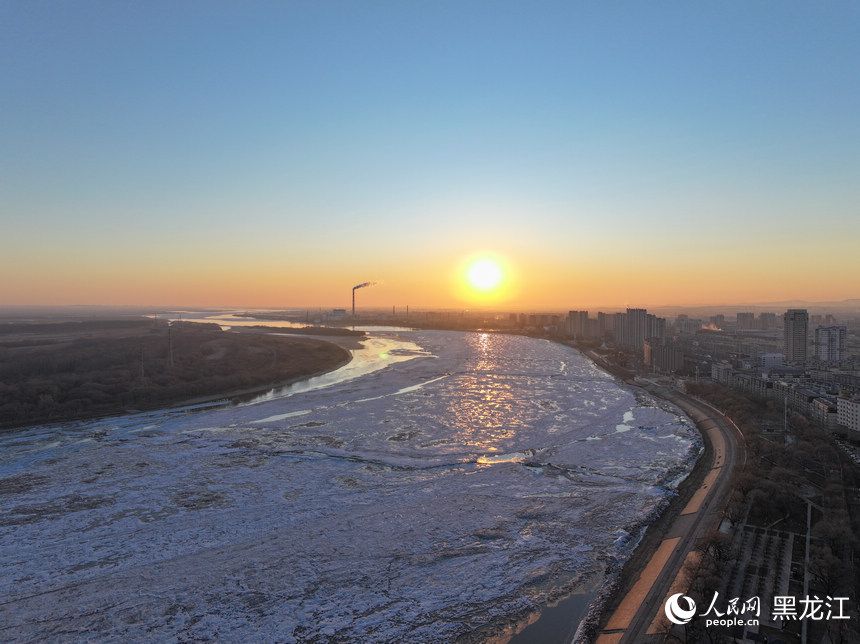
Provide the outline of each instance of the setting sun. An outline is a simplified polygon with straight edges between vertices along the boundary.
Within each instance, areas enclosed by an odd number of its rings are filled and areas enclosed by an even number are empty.
[[[457,268],[454,284],[454,290],[458,299],[466,303],[474,305],[491,305],[510,300],[514,297],[517,290],[514,286],[514,272],[508,260],[496,254],[489,252],[474,253],[462,261]]]
[[[472,287],[483,292],[489,291],[499,286],[503,279],[503,272],[499,263],[492,259],[488,258],[483,258],[475,261],[470,265],[467,274],[467,280]]]

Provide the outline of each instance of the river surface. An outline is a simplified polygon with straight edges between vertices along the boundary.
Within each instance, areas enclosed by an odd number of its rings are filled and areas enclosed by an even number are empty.
[[[0,639],[7,641],[112,641],[445,642],[481,628],[526,618],[559,588],[593,600],[614,568],[629,555],[643,527],[666,502],[699,453],[701,442],[692,422],[668,404],[622,387],[574,350],[547,341],[516,336],[435,331],[375,332],[345,368],[237,405],[200,406],[25,430],[0,437]]]

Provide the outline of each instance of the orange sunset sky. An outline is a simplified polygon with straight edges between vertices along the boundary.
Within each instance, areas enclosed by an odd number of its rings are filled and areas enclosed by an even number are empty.
[[[838,300],[860,297],[860,92],[855,61],[860,60],[860,12],[856,3],[760,2],[728,5],[531,3],[170,3],[154,2],[136,6],[119,3],[5,3],[0,10],[0,82],[4,95],[0,128],[0,205],[4,230],[0,243],[0,305],[122,305],[258,307],[349,307],[352,285],[374,280],[358,297],[359,307],[554,309]],[[501,268],[500,282],[483,293],[465,280],[471,259],[493,256]]]

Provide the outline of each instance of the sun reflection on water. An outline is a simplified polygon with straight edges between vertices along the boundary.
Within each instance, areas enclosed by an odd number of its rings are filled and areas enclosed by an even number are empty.
[[[498,363],[498,357],[505,354],[500,352],[500,346],[504,341],[501,336],[485,333],[473,335],[470,343],[475,350],[473,361],[465,372],[449,382],[451,388],[447,408],[447,417],[451,419],[454,440],[463,447],[489,453],[507,450],[508,445],[516,436],[517,430],[526,426],[525,410],[526,406],[520,384],[521,379],[504,373],[504,367]]]

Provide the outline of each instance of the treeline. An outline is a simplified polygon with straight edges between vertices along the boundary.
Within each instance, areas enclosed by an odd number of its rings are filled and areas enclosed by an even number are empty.
[[[95,320],[52,322],[5,322],[0,325],[0,338],[14,334],[41,335],[49,334],[54,335],[64,333],[92,333],[108,331],[151,328],[153,321],[141,318],[131,318],[120,320]]]
[[[63,338],[57,325],[42,325],[43,341],[28,327],[26,336],[3,334],[0,338],[0,426],[5,428],[167,406],[198,398],[216,397],[277,384],[333,368],[349,358],[349,353],[338,346],[321,340],[223,332],[217,325],[182,323],[167,324],[148,322],[126,325],[121,337],[87,328],[87,337]]]
[[[810,553],[804,553],[805,539],[795,539],[795,562],[799,562],[801,579],[805,565],[810,585],[809,593],[820,597],[857,596],[860,580],[856,566],[858,541],[855,535],[860,533],[860,506],[856,493],[858,474],[856,467],[841,454],[832,435],[799,414],[786,414],[781,406],[747,397],[742,393],[714,383],[686,385],[689,393],[709,402],[733,420],[743,433],[747,456],[744,469],[736,475],[725,515],[734,526],[742,523],[805,535],[810,521]],[[708,601],[720,586],[727,569],[734,564],[737,554],[728,535],[714,533],[702,542],[700,564],[691,573],[691,592]],[[852,608],[852,620],[827,625],[831,641],[857,641],[856,609]]]
[[[800,414],[785,414],[784,409],[770,401],[765,402],[747,397],[742,393],[713,383],[687,385],[687,391],[707,401],[725,413],[742,430],[747,454],[746,467],[734,480],[734,493],[728,509],[728,519],[741,519],[741,509],[749,507],[746,513],[762,525],[777,522],[806,529],[807,498],[826,508],[844,507],[849,494],[843,482],[850,476],[851,466],[844,464],[832,435]],[[828,514],[827,519],[848,517],[835,512]]]
[[[365,333],[362,331],[340,327],[317,327],[313,326],[297,327],[275,327],[263,325],[253,325],[244,328],[248,330],[255,330],[273,332],[283,334],[329,336],[364,337]]]

